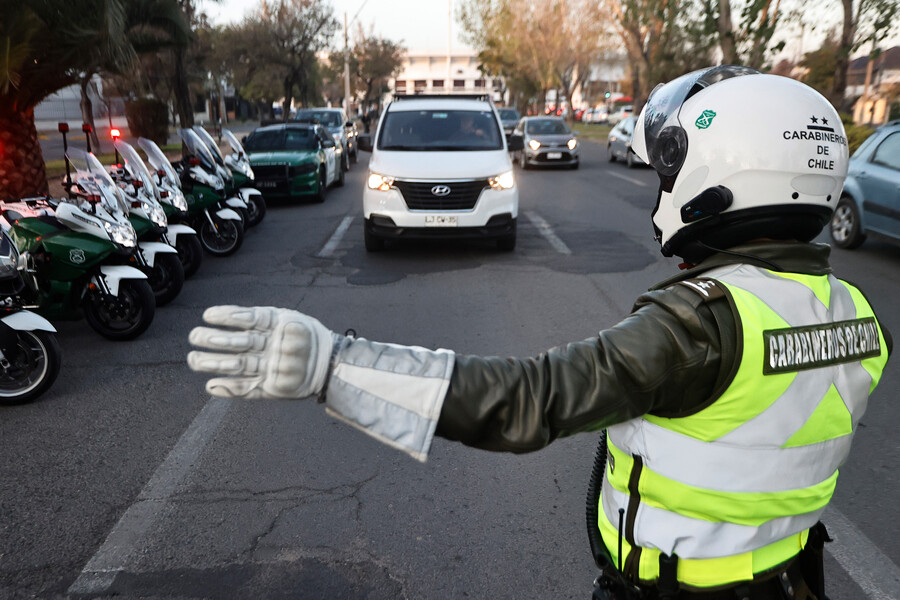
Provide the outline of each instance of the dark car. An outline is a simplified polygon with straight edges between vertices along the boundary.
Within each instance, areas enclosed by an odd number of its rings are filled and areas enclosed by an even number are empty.
[[[505,134],[508,136],[513,132],[520,118],[519,112],[513,108],[503,107],[505,108],[498,108],[498,111],[503,129]]]
[[[292,198],[310,196],[320,202],[324,201],[327,187],[332,184],[343,185],[344,173],[336,156],[334,138],[319,125],[289,123],[261,127],[255,130],[245,139],[243,144],[255,176],[255,187],[267,198]]]
[[[352,149],[349,140],[350,130],[348,126],[350,122],[341,108],[320,108],[298,109],[293,119],[299,122],[321,124],[332,137],[336,145],[335,149],[340,164],[344,171],[348,171],[351,163],[351,153],[355,151],[355,143]]]
[[[514,130],[513,134],[523,136],[523,149],[515,153],[515,157],[522,169],[527,169],[533,166],[567,166],[573,169],[577,169],[580,161],[579,144],[575,133],[568,126],[563,118],[551,116],[535,116],[522,118]]]
[[[610,132],[608,136],[607,150],[609,162],[614,162],[618,159],[623,160],[629,168],[644,164],[640,157],[635,154],[632,149],[632,139],[637,117],[633,116],[629,116],[619,122]]]
[[[856,248],[871,234],[895,242],[900,242],[900,121],[894,121],[880,128],[862,143],[850,159],[848,176],[830,224],[830,234],[836,246],[848,249]]]

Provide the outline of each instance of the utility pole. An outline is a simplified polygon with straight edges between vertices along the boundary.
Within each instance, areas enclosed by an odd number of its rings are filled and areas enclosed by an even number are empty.
[[[348,27],[347,13],[345,11],[344,16],[345,33],[344,60],[344,86],[345,90],[344,99],[344,107],[345,115],[350,119],[350,86],[349,63]]]

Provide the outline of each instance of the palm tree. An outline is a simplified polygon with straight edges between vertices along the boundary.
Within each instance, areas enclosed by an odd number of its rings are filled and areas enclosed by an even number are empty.
[[[76,82],[85,74],[104,68],[126,69],[134,60],[135,52],[126,35],[126,0],[32,0],[25,5],[19,0],[0,0],[0,199],[18,198],[46,193],[48,188],[44,163],[34,122],[34,108],[43,99],[66,86]]]

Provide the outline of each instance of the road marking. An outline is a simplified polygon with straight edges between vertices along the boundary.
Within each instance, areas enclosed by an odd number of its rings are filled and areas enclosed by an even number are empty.
[[[627,181],[631,183],[645,188],[648,184],[636,179],[622,174],[611,170],[606,173]]]
[[[551,226],[538,214],[532,211],[525,212],[525,214],[536,228],[559,253],[566,255],[571,255],[572,253],[568,247],[554,232]]]
[[[834,541],[825,545],[825,549],[830,553],[863,591],[870,600],[900,600],[900,569],[887,556],[883,554],[873,542],[836,508],[829,506],[824,512],[822,519]]]
[[[346,216],[342,221],[325,245],[316,255],[317,257],[324,258],[330,257],[336,249],[348,229],[354,218],[353,216]]]
[[[125,512],[94,556],[90,559],[79,576],[69,589],[68,594],[97,595],[106,591],[113,582],[118,573],[124,570],[131,555],[139,546],[144,535],[162,512],[177,487],[196,462],[204,448],[218,428],[223,418],[234,402],[227,399],[211,398],[206,404],[178,441],[163,463],[158,467],[135,501]]]

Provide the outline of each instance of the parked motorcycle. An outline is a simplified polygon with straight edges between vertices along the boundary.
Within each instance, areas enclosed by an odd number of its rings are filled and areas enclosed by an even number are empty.
[[[0,405],[20,404],[33,401],[51,387],[58,375],[61,366],[62,352],[56,337],[56,330],[51,323],[42,317],[28,310],[22,294],[26,291],[26,279],[22,274],[25,264],[12,241],[5,232],[0,231]],[[4,222],[4,229],[9,228],[9,224]]]
[[[130,340],[143,333],[152,322],[155,312],[155,297],[145,274],[137,268],[123,264],[135,256],[136,234],[127,217],[128,208],[119,189],[94,155],[80,150],[67,150],[67,170],[74,169],[76,174],[67,173],[66,185],[70,198],[33,200],[23,213],[7,203],[4,207],[4,216],[11,226],[8,233],[25,261],[26,271],[35,281],[25,298],[44,317],[52,319],[75,319],[84,317],[92,328],[105,337],[115,340]]]
[[[168,229],[163,236],[168,243],[175,246],[182,264],[186,278],[191,277],[199,268],[202,261],[202,246],[196,231],[183,223],[188,217],[188,204],[181,189],[179,178],[168,159],[156,143],[146,138],[138,138],[138,144],[147,155],[147,160],[155,174],[154,181],[158,191],[158,199],[167,217]]]
[[[113,179],[124,193],[129,204],[128,218],[135,230],[138,240],[138,249],[146,266],[142,270],[148,275],[148,282],[153,290],[157,306],[162,306],[172,301],[181,291],[184,281],[184,270],[175,247],[167,242],[165,238],[168,228],[168,222],[164,211],[158,200],[159,191],[152,177],[140,157],[131,145],[121,140],[115,140],[115,149],[122,162],[107,169]]]
[[[242,217],[234,210],[225,205],[225,184],[217,169],[211,153],[196,133],[189,129],[181,129],[180,133],[185,150],[183,158],[173,166],[179,175],[181,188],[188,202],[188,214],[186,222],[198,232],[201,245],[207,251],[216,256],[228,256],[237,251],[243,243],[244,233]]]
[[[237,188],[242,198],[247,202],[252,226],[262,221],[266,213],[266,204],[261,192],[253,187],[255,178],[248,156],[242,145],[235,135],[229,129],[223,129],[222,133],[232,151],[229,155],[224,157],[225,164],[231,171]]]
[[[222,179],[225,187],[224,192],[225,196],[224,205],[236,211],[242,217],[242,224],[245,230],[249,228],[250,213],[247,204],[237,193],[234,183],[233,177],[230,171],[225,165],[220,151],[214,141],[205,129],[195,126],[190,130],[194,135],[198,137],[214,159],[214,168],[216,172]]]

